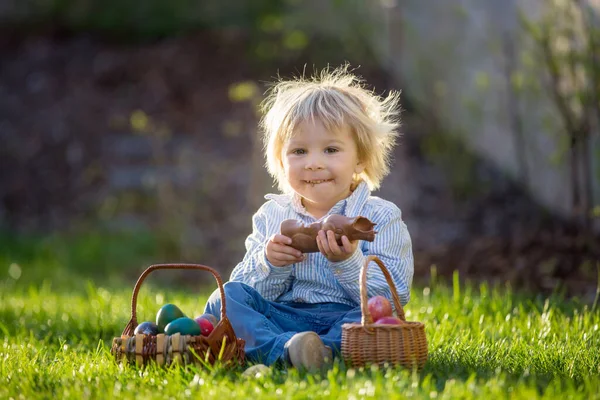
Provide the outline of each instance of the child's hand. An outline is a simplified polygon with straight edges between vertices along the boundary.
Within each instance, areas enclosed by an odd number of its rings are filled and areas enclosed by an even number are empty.
[[[320,230],[317,236],[317,244],[320,251],[329,261],[336,262],[342,261],[350,257],[356,249],[358,245],[358,240],[353,241],[351,242],[344,234],[342,237],[342,248],[338,245],[333,231],[329,230],[327,232]]]
[[[302,253],[288,245],[292,243],[292,241],[289,237],[279,234],[275,234],[268,241],[265,252],[267,260],[273,265],[277,267],[282,267],[291,264],[303,261],[304,257]]]

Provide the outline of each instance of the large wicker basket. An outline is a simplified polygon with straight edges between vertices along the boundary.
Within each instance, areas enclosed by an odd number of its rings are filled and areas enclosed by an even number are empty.
[[[353,366],[358,367],[374,364],[382,366],[387,365],[395,366],[399,365],[409,368],[421,369],[427,360],[428,350],[424,327],[423,323],[406,321],[405,314],[399,299],[395,285],[389,272],[381,260],[375,256],[368,256],[361,270],[360,287],[362,318],[361,323],[347,323],[342,326],[342,356],[344,360]],[[375,262],[381,269],[390,287],[397,316],[404,322],[399,325],[375,324],[368,309],[367,286],[367,269],[371,261]]]
[[[131,318],[120,337],[114,337],[111,351],[117,362],[130,363],[140,366],[146,365],[152,362],[162,366],[167,366],[173,363],[187,364],[192,363],[203,365],[214,365],[217,361],[222,365],[228,367],[244,363],[245,354],[244,349],[245,341],[237,337],[226,314],[226,301],[221,277],[215,270],[207,266],[195,264],[159,264],[148,267],[137,280],[133,292],[131,307]],[[171,335],[160,334],[156,335],[148,335],[140,334],[134,335],[134,331],[138,324],[136,314],[137,298],[140,287],[145,278],[153,271],[160,269],[196,269],[210,272],[216,279],[221,294],[221,319],[208,336],[196,336],[175,334]]]

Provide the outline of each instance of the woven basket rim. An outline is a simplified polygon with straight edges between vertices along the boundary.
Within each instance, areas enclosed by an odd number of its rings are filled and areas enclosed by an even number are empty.
[[[177,332],[173,334],[160,333],[156,335],[139,333],[140,334],[126,335],[116,336],[113,338],[134,337],[138,335],[139,335],[151,337],[156,337],[159,335],[169,336],[173,336],[179,333],[181,337],[202,337],[208,340],[209,336],[199,335],[189,335],[191,334],[185,335]]]
[[[342,325],[342,328],[353,328],[357,327],[364,328],[384,328],[388,329],[390,328],[403,329],[424,328],[424,324],[422,322],[414,321],[403,321],[403,324],[375,324],[377,323],[369,324],[363,324],[359,322],[351,323],[346,323]]]

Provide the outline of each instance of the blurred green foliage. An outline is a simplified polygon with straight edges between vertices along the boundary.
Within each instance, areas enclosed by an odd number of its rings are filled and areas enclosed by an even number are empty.
[[[201,1],[187,0],[40,0],[23,0],[0,11],[0,23],[7,27],[25,32],[39,30],[48,27],[64,32],[78,33],[83,32],[96,34],[123,42],[138,42],[182,35],[201,30],[217,31],[243,38],[248,44],[248,54],[243,55],[260,62],[286,59],[297,56],[311,46],[311,58],[319,64],[325,62],[338,63],[350,58],[372,60],[372,44],[368,44],[381,25],[375,22],[372,5],[356,0],[343,1],[333,0],[316,1],[282,0],[231,0],[227,1],[207,0]]]
[[[133,276],[155,259],[160,250],[157,245],[157,240],[151,233],[140,231],[105,232],[98,230],[71,234],[67,233],[41,234],[17,234],[0,231],[0,280],[26,286],[30,284],[38,284],[47,280],[55,287],[71,286],[76,287],[84,280],[91,279],[97,282],[112,282],[116,279],[123,283],[124,277],[131,275],[132,279],[127,280],[126,285],[134,283]]]
[[[556,150],[549,155],[550,164],[557,166],[566,163],[569,167],[572,217],[584,226],[589,227],[598,201],[597,195],[600,178],[599,168],[600,162],[598,144],[594,138],[597,134],[597,125],[600,120],[600,64],[598,60],[598,54],[600,50],[600,28],[599,22],[600,11],[597,6],[588,2],[568,2],[560,0],[549,0],[534,18],[524,11],[518,13],[524,37],[524,42],[530,45],[523,50],[522,61],[524,68],[522,82],[534,81],[536,86],[543,88],[542,93],[551,101],[555,111],[543,118],[544,131],[555,133]]]
[[[234,0],[226,2],[211,0],[199,1],[189,0],[45,0],[25,0],[17,4],[3,15],[5,22],[37,24],[49,23],[62,28],[77,31],[93,31],[121,36],[131,39],[141,39],[175,35],[188,31],[201,28],[228,27],[255,28],[257,21],[262,21],[263,16],[279,12],[286,1],[278,0],[256,0],[252,1]]]

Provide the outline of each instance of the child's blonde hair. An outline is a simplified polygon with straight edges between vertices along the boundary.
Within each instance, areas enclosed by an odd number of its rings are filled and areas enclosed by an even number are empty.
[[[265,114],[260,123],[266,155],[266,164],[268,171],[276,181],[280,190],[287,193],[291,190],[286,181],[281,157],[284,144],[292,137],[295,127],[304,121],[320,121],[326,129],[332,130],[349,127],[356,143],[359,161],[365,164],[364,171],[356,178],[366,182],[371,190],[379,188],[382,179],[388,174],[392,148],[395,144],[400,124],[399,92],[392,92],[384,99],[363,87],[363,80],[348,70],[349,66],[345,65],[332,71],[328,68],[309,79],[302,77],[291,80],[280,80],[271,87],[265,100],[262,105],[262,109]]]

